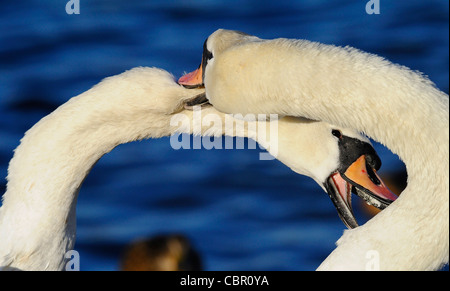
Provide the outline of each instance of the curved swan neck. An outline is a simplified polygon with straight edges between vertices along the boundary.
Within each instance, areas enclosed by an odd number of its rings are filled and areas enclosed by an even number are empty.
[[[337,249],[323,263],[320,269],[367,269],[371,251],[375,251],[378,256],[380,270],[432,270],[440,268],[443,264],[448,263],[449,253],[449,100],[447,95],[437,89],[428,79],[406,68],[391,64],[380,58],[349,49],[341,49],[338,63],[330,65],[334,68],[340,66],[337,77],[333,72],[325,77],[330,83],[315,92],[318,96],[303,96],[301,104],[295,102],[296,114],[306,113],[299,108],[307,107],[310,100],[322,100],[321,107],[334,108],[334,114],[315,117],[334,123],[358,129],[386,146],[404,161],[408,174],[408,186],[397,201],[363,226],[354,230],[347,231],[339,241]],[[345,92],[339,92],[333,88],[346,88]],[[345,84],[337,84],[338,78]],[[302,64],[308,68],[313,67],[306,64]],[[317,106],[314,101],[310,106]],[[334,62],[327,57],[328,62]],[[348,255],[353,254],[353,258]]]
[[[84,179],[97,160],[120,144],[144,138],[167,136],[174,132],[175,128],[169,126],[171,114],[179,109],[181,99],[194,96],[198,91],[189,91],[178,86],[165,72],[152,69],[138,68],[105,80],[88,91],[72,99],[41,120],[26,133],[9,164],[7,190],[3,197],[3,205],[0,210],[0,268],[14,261],[13,267],[21,269],[48,269],[55,270],[63,268],[64,254],[67,250],[72,249],[75,241],[75,206],[79,189]],[[155,84],[155,75],[170,81],[160,84]]]
[[[338,243],[338,247],[322,265],[320,269],[365,269],[367,261],[366,255],[369,250],[376,250],[380,256],[380,269],[435,269],[448,262],[449,238],[449,102],[448,95],[438,90],[430,80],[418,73],[391,63],[379,57],[349,48],[342,48],[309,42],[278,39],[247,44],[249,49],[237,48],[241,54],[233,54],[232,48],[214,61],[230,67],[243,69],[230,79],[214,77],[215,66],[209,72],[216,81],[210,87],[205,79],[208,98],[219,110],[236,113],[274,113],[320,119],[334,124],[357,129],[385,145],[405,162],[409,176],[407,188],[393,204],[363,226],[347,231]],[[279,70],[266,75],[266,63],[255,58],[271,59],[271,69]],[[246,88],[245,95],[235,92],[231,94],[225,88]],[[290,74],[277,80],[277,85],[273,86],[273,74]],[[245,76],[257,76],[251,83]],[[289,56],[288,61],[282,57],[276,56]]]

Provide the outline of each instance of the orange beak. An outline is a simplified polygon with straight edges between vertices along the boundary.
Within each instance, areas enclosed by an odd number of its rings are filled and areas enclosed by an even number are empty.
[[[397,196],[391,192],[376,173],[375,169],[369,168],[366,167],[366,157],[363,155],[352,164],[348,168],[343,175],[344,178],[356,188],[358,196],[360,196],[368,202],[381,209],[385,209],[389,204],[397,199]]]
[[[332,201],[336,208],[341,219],[348,228],[354,228],[358,226],[358,223],[354,215],[351,202],[351,195],[353,188],[356,194],[370,204],[380,209],[384,209],[398,197],[390,191],[375,172],[375,169],[367,168],[365,155],[363,155],[350,165],[344,173],[335,172],[329,176],[324,185]]]
[[[203,87],[203,68],[202,70],[203,65],[201,63],[199,67],[199,68],[192,72],[184,75],[180,78],[179,77],[178,83],[183,86],[187,88],[194,88]]]

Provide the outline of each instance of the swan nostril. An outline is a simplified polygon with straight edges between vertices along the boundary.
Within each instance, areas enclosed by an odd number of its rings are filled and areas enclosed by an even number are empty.
[[[377,172],[381,167],[381,160],[377,155],[367,154],[365,158],[366,158],[366,163],[369,167],[375,169]]]

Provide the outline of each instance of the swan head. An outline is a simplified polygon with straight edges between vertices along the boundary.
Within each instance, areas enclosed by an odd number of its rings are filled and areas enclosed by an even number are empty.
[[[321,121],[314,121],[303,118],[291,117],[285,117],[279,120],[278,131],[278,139],[264,146],[271,152],[271,143],[276,142],[277,150],[276,158],[288,166],[297,173],[311,177],[326,191],[336,208],[341,219],[347,227],[354,228],[358,226],[352,210],[351,197],[353,193],[364,199],[369,204],[382,210],[397,198],[385,185],[376,172],[381,168],[381,160],[368,139],[354,130],[340,127]]]
[[[252,41],[258,41],[260,38],[239,31],[220,29],[218,29],[205,40],[203,47],[202,61],[197,69],[190,73],[183,75],[177,82],[187,88],[195,88],[204,87],[205,82],[205,78],[208,74],[206,72],[214,66],[214,56],[219,55],[229,48]]]

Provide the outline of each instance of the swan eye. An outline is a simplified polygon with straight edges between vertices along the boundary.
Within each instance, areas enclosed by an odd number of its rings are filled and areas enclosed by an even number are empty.
[[[340,130],[338,130],[334,129],[333,131],[332,129],[332,135],[333,135],[340,139],[341,137],[342,139],[342,134]]]

